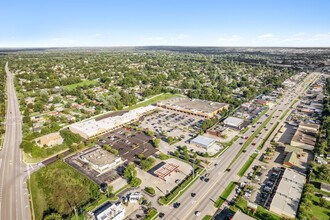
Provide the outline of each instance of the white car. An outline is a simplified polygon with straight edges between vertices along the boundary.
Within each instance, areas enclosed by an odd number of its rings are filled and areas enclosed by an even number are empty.
[[[200,214],[200,211],[196,211],[195,214],[197,216],[201,215]]]

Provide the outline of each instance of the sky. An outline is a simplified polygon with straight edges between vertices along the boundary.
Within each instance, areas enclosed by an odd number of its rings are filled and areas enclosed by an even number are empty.
[[[298,47],[330,47],[330,0],[0,0],[0,47],[61,47],[84,46],[134,46],[157,45],[199,46],[275,46]]]

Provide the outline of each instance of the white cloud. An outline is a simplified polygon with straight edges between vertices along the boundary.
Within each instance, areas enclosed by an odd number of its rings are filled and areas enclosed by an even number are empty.
[[[74,40],[69,38],[61,37],[54,37],[56,38],[51,38],[50,40],[50,44],[56,46],[75,46],[73,45],[77,42]]]
[[[306,35],[306,33],[297,33],[292,35],[295,37],[301,37]]]
[[[310,39],[313,41],[319,41],[330,40],[330,32],[326,33],[321,33],[313,35],[314,36]]]
[[[180,34],[172,39],[177,40],[184,40],[188,38],[189,36],[185,34]]]
[[[305,36],[307,35],[304,33],[297,33],[295,34],[294,34],[286,38],[281,40],[283,42],[298,42],[306,40]]]
[[[162,41],[166,39],[163,37],[148,37],[147,40],[154,41]]]
[[[184,34],[181,34],[177,35],[170,35],[165,37],[161,36],[155,36],[144,38],[144,40],[147,45],[151,44],[155,44],[162,45],[160,44],[169,45],[182,45],[182,43],[183,41],[188,39],[189,37],[188,35]]]
[[[218,40],[221,42],[236,42],[242,39],[243,38],[237,35],[231,35],[233,36],[223,37],[219,38]]]
[[[270,33],[266,33],[268,34],[264,34],[257,37],[257,40],[264,41],[269,41],[274,39],[274,35]]]

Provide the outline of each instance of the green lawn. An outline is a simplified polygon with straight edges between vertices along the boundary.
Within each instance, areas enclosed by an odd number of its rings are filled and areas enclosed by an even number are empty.
[[[43,219],[46,212],[52,211],[53,212],[57,212],[63,215],[73,216],[72,203],[78,208],[100,198],[99,186],[65,163],[61,161],[58,161],[43,168],[42,168],[31,175],[29,187],[32,198],[35,218],[36,220]]]
[[[98,81],[94,80],[85,80],[79,83],[72,84],[64,86],[64,89],[71,91],[80,86],[83,86],[94,85],[98,83]]]
[[[223,192],[219,197],[217,200],[214,205],[216,208],[220,208],[221,206],[226,200],[230,194],[234,189],[236,185],[236,183],[232,181],[232,183],[231,181]]]
[[[324,207],[320,206],[320,197],[313,195],[311,199],[311,200],[313,204],[311,207],[311,209],[308,213],[312,216],[317,220],[325,220],[329,219],[330,213],[330,209],[328,209]],[[328,200],[327,204],[329,208],[330,205],[330,202]]]
[[[243,166],[238,173],[239,176],[242,177],[253,162],[255,158],[256,158],[258,154],[257,153],[253,153],[255,154],[252,154]]]
[[[57,145],[57,146],[46,148],[40,148],[40,151],[43,151],[45,156],[46,157],[34,157],[30,154],[23,152],[23,158],[24,162],[29,163],[36,163],[42,161],[46,159],[54,156],[58,154],[66,151],[67,149],[68,151],[68,147],[64,145]]]
[[[175,97],[183,97],[185,96],[178,94],[174,94],[165,93],[158,95],[151,98],[145,101],[143,101],[135,105],[129,107],[124,110],[130,110],[141,107],[147,106],[151,104],[157,103],[159,101],[169,99]]]

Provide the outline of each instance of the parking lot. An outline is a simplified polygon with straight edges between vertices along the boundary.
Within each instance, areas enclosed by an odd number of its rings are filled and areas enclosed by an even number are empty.
[[[275,192],[283,174],[285,168],[278,167],[274,168],[274,167],[264,163],[258,162],[255,166],[251,167],[247,175],[241,178],[240,182],[232,193],[228,198],[230,205],[237,201],[236,198],[239,194],[245,199],[250,202],[255,203],[264,207],[268,206]]]
[[[276,135],[275,140],[276,141],[283,144],[290,144],[291,141],[297,129],[295,126],[287,124],[284,124]]]
[[[162,134],[168,136],[177,137],[184,136],[185,138],[189,137],[193,137],[198,132],[203,121],[203,119],[199,117],[195,116],[188,115],[170,110],[160,110],[158,112],[145,117],[141,121],[141,128],[152,130],[159,134]]]
[[[98,143],[102,146],[106,144],[113,148],[118,150],[119,154],[122,158],[127,160],[133,162],[138,160],[137,155],[142,153],[146,158],[153,154],[157,152],[157,149],[152,145],[152,141],[153,137],[146,135],[144,132],[126,128],[122,128],[115,131],[106,134],[102,136]]]
[[[76,169],[84,174],[92,180],[98,184],[106,183],[111,184],[119,178],[121,178],[116,169],[111,170],[100,175],[98,172],[90,168],[90,166],[79,159],[79,156],[85,153],[86,152],[91,150],[91,148],[88,149],[73,155],[65,159],[65,162]]]
[[[165,109],[167,110],[161,110],[156,113],[150,115],[143,118],[140,122],[140,128],[151,130],[156,132],[156,135],[160,135],[170,137],[175,137],[181,140],[180,141],[170,146],[169,144],[163,141],[161,142],[160,147],[162,152],[171,152],[175,151],[177,146],[187,146],[191,150],[197,152],[208,152],[211,156],[223,148],[220,144],[215,144],[208,149],[206,149],[190,144],[190,140],[196,137],[204,120],[204,118],[174,111]],[[214,139],[219,140],[219,138],[213,136]],[[207,134],[204,135],[208,136]]]

